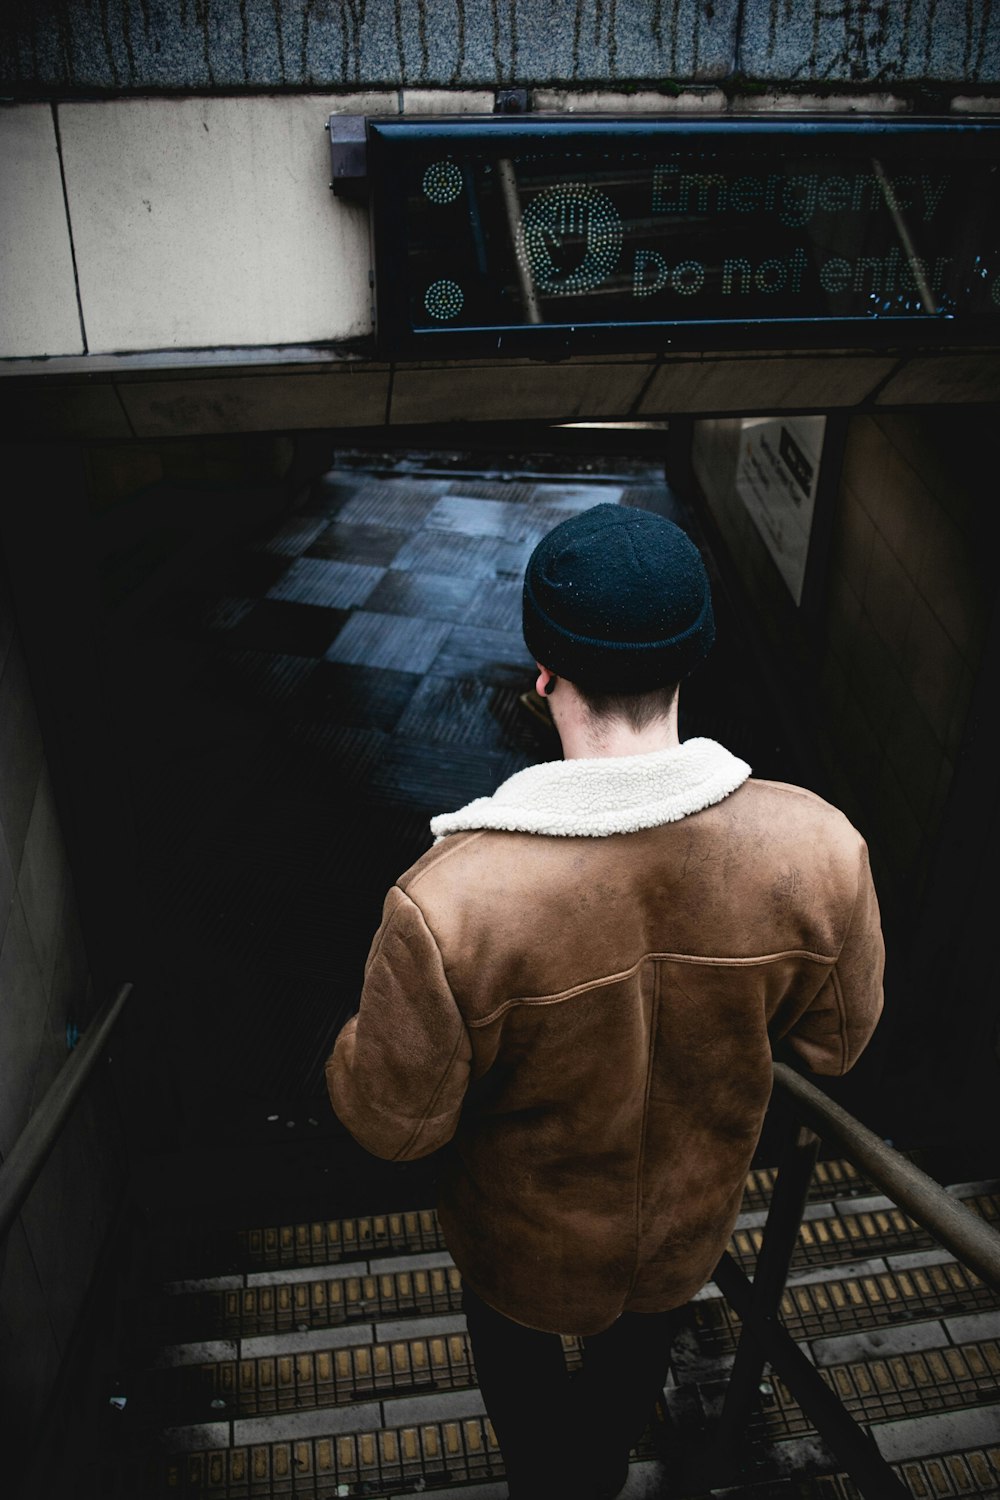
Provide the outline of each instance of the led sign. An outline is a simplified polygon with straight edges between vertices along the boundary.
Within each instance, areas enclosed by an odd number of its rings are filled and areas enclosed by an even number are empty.
[[[370,120],[368,142],[376,264],[378,339],[385,352],[426,357],[467,352],[559,354],[576,350],[798,344],[833,347],[884,347],[916,338],[925,343],[995,342],[1000,331],[1000,124],[904,121],[574,121],[508,117],[501,120],[415,122]]]

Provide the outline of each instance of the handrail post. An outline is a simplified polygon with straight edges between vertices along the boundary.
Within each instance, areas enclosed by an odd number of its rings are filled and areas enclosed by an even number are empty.
[[[795,1127],[786,1144],[772,1198],[753,1281],[753,1312],[757,1317],[773,1322],[777,1317],[808,1196],[808,1192],[820,1145],[820,1137],[807,1127]],[[744,1431],[754,1399],[758,1391],[765,1362],[765,1356],[748,1320],[743,1323],[717,1434],[720,1447],[727,1454],[733,1453]]]
[[[92,1074],[100,1055],[133,988],[129,981],[105,1002],[83,1033],[77,1046],[62,1066],[36,1110],[28,1120],[6,1159],[0,1166],[0,1243],[4,1239],[14,1223],[33,1185],[49,1157],[72,1110]]]
[[[1000,1292],[1000,1233],[963,1204],[787,1064],[774,1063],[774,1081],[790,1099],[796,1115],[821,1132],[825,1141],[835,1141],[864,1175],[906,1213],[929,1230],[936,1240],[993,1289]]]

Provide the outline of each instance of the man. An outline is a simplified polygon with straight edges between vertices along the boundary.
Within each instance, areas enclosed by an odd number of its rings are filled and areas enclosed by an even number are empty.
[[[709,585],[698,550],[672,522],[636,509],[602,504],[555,527],[531,555],[524,584],[524,634],[563,746],[564,760],[524,769],[489,796],[431,822],[438,841],[391,889],[368,962],[359,1015],[342,1030],[327,1070],[335,1110],[364,1147],[387,1159],[417,1158],[451,1142],[438,1201],[444,1236],[465,1283],[465,1305],[480,1384],[504,1455],[512,1500],[615,1495],[627,1476],[627,1456],[666,1377],[673,1314],[709,1279],[732,1229],[771,1091],[771,1045],[783,1038],[815,1072],[842,1074],[866,1045],[881,1009],[882,938],[864,841],[841,814],[805,789],[750,779],[750,767],[710,740],[677,741],[677,683],[701,662],[715,638]],[[568,1382],[557,1334],[584,1335],[584,1375]]]

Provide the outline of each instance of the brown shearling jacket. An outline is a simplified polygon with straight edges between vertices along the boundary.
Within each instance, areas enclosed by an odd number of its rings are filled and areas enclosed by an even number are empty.
[[[610,819],[624,831],[542,832],[560,822],[510,811],[501,794],[523,777],[581,809],[580,827],[607,826],[606,784],[579,778],[595,761],[529,768],[488,798],[456,815],[435,821],[446,835],[391,888],[369,958],[359,1014],[342,1030],[326,1069],[333,1107],[361,1144],[379,1156],[399,1160],[422,1156],[452,1141],[438,1205],[446,1241],[462,1274],[485,1301],[516,1321],[546,1331],[587,1334],[606,1328],[623,1310],[652,1311],[683,1304],[709,1279],[733,1227],[771,1090],[771,1044],[784,1037],[812,1071],[838,1075],[850,1068],[869,1039],[881,1010],[883,948],[865,842],[840,812],[802,788],[746,778],[750,770],[710,741],[690,741],[678,751],[627,759],[672,766],[664,801]]]

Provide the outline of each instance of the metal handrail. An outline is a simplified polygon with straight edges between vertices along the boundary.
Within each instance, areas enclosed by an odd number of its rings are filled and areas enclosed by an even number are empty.
[[[0,1244],[15,1222],[26,1199],[59,1138],[69,1116],[92,1073],[104,1046],[133,988],[131,981],[122,985],[97,1013],[48,1089],[43,1099],[28,1121],[6,1159],[0,1166]]]
[[[792,1097],[799,1117],[822,1137],[835,1139],[855,1164],[900,1207],[904,1209],[994,1290],[1000,1291],[1000,1234],[962,1203],[788,1065],[779,1062],[774,1064],[775,1081]]]
[[[732,1454],[744,1430],[766,1361],[771,1363],[868,1500],[903,1500],[911,1494],[882,1456],[873,1438],[852,1417],[781,1323],[779,1309],[821,1139],[830,1137],[869,1178],[991,1287],[1000,1291],[1000,1234],[787,1064],[774,1063],[774,1083],[788,1094],[802,1124],[792,1133],[779,1172],[752,1283],[727,1251],[714,1272],[715,1282],[741,1318],[743,1325],[717,1436],[719,1450]]]

